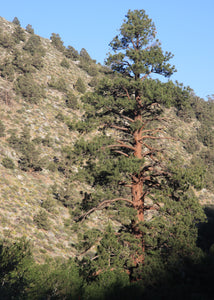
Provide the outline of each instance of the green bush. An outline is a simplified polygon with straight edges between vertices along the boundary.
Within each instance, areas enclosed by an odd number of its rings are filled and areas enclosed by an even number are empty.
[[[39,36],[33,35],[32,35],[28,40],[24,46],[23,49],[29,52],[32,56],[36,54],[38,55],[39,53],[42,57],[43,56],[45,55],[45,51],[43,47],[42,46],[41,40]]]
[[[80,58],[79,54],[77,50],[75,50],[75,48],[69,45],[65,51],[65,56],[70,59],[74,60],[74,61],[79,59]]]
[[[62,67],[69,69],[70,65],[66,59],[64,57],[60,64]]]
[[[14,42],[10,35],[6,34],[1,31],[0,32],[0,45],[7,49],[11,49],[13,48],[15,43]]]
[[[52,43],[55,47],[56,49],[62,52],[64,52],[65,48],[63,45],[63,41],[62,41],[60,36],[58,35],[60,34],[52,33],[51,37],[50,38]]]
[[[76,82],[75,87],[77,91],[81,93],[85,93],[86,89],[85,85],[82,79],[79,77]]]
[[[30,133],[28,129],[29,128],[24,128],[22,132],[20,137],[18,137],[13,131],[12,133],[8,140],[9,145],[19,152],[19,161],[18,159],[19,168],[24,171],[41,171],[43,167],[43,163],[39,156],[40,154],[38,147],[35,146],[35,142],[31,141]]]
[[[26,75],[18,77],[15,84],[15,90],[25,98],[28,102],[33,103],[38,103],[41,98],[45,96],[44,89],[45,88],[43,88],[33,80],[33,78],[30,74],[26,74]]]
[[[67,85],[64,79],[60,77],[60,78],[56,80],[57,79],[51,78],[51,81],[48,83],[49,87],[53,88],[61,92],[66,92],[67,90]]]
[[[49,222],[47,213],[43,210],[40,210],[39,213],[34,216],[34,221],[39,229],[49,230],[50,228],[50,224]]]
[[[2,121],[0,119],[0,137],[4,137],[5,135],[5,127]]]
[[[13,55],[12,62],[11,62],[15,71],[20,74],[22,74],[33,73],[35,70],[32,65],[32,61],[31,57],[30,57],[24,53],[17,50],[15,50],[14,52],[13,50]]]
[[[34,34],[34,28],[33,30],[32,25],[28,24],[26,27],[26,31],[31,34]]]
[[[6,157],[2,159],[2,164],[5,168],[10,169],[14,169],[15,166],[13,160],[11,158],[7,157]]]
[[[22,29],[20,25],[17,25],[14,30],[13,34],[12,35],[15,42],[15,43],[19,44],[21,40],[22,41],[24,42],[25,40],[25,33],[23,29]]]
[[[69,91],[66,96],[66,106],[69,108],[75,109],[77,108],[77,104],[78,104],[77,98],[73,93],[72,91]]]
[[[43,208],[49,212],[53,212],[54,210],[54,208],[55,204],[53,199],[49,198],[48,198],[44,200],[43,201],[41,204],[42,208]]]
[[[12,82],[14,79],[14,67],[10,61],[9,60],[5,60],[0,66],[1,76],[2,77]]]

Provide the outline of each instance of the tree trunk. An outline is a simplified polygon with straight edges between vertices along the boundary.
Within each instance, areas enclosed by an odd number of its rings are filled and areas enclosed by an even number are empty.
[[[142,221],[144,221],[144,200],[143,185],[143,181],[141,177],[140,170],[139,173],[132,176],[132,181],[131,190],[133,205],[134,207],[137,211],[137,220],[138,221],[133,224],[133,229],[137,238],[139,238],[140,244],[141,249],[143,254],[139,254],[137,258],[133,259],[136,266],[144,263],[144,257],[145,249],[144,236],[143,232],[139,230],[138,223]],[[135,142],[134,149],[135,147],[134,156],[139,159],[142,159],[142,143],[140,142],[142,135],[142,129],[138,129],[133,134]],[[142,116],[140,115],[135,116],[135,121],[142,121]]]

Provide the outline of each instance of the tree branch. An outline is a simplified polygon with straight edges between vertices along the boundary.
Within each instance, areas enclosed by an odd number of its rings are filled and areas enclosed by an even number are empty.
[[[129,157],[129,155],[123,152],[118,150],[114,150],[114,152],[121,154],[127,157]]]
[[[110,200],[105,200],[98,205],[98,206],[91,209],[89,211],[74,219],[76,222],[85,220],[87,216],[97,210],[101,210],[108,206],[109,206],[109,204],[119,201],[124,201],[130,203],[132,206],[133,204],[134,203],[130,200],[126,198],[118,198]]]
[[[125,131],[129,131],[129,129],[125,127],[121,127],[116,125],[111,125],[111,127],[119,130]]]

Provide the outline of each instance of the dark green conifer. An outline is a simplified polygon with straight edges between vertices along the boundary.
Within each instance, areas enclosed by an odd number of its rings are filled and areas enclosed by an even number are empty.
[[[99,125],[100,132],[104,132],[104,136],[100,135],[89,142],[85,142],[82,146],[76,145],[81,157],[88,158],[88,162],[85,168],[90,174],[88,179],[96,190],[88,198],[90,205],[87,212],[79,218],[83,219],[96,210],[111,206],[122,224],[121,235],[127,245],[127,254],[129,258],[129,268],[131,276],[136,279],[142,278],[145,266],[159,260],[159,264],[164,266],[164,261],[170,264],[181,256],[186,258],[192,251],[197,253],[196,241],[197,235],[196,223],[203,219],[203,213],[197,199],[189,188],[188,175],[181,171],[182,165],[173,165],[166,161],[166,156],[159,144],[163,139],[170,140],[171,138],[165,134],[165,119],[163,115],[163,107],[175,106],[179,109],[185,106],[189,98],[188,90],[178,83],[174,84],[170,81],[165,83],[149,78],[154,73],[168,78],[175,71],[175,67],[170,65],[169,60],[174,56],[169,52],[163,52],[160,43],[156,38],[156,29],[153,22],[146,14],[144,10],[128,11],[125,20],[120,29],[120,34],[114,38],[110,45],[113,51],[109,56],[106,62],[116,74],[113,80],[106,78],[97,86],[94,93],[86,94],[82,99],[87,109],[84,122],[90,120]],[[114,129],[115,141],[111,133]]]

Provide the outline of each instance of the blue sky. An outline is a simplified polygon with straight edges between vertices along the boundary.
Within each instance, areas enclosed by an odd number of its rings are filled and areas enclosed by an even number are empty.
[[[110,0],[106,1],[90,0],[75,1],[71,0],[63,0],[59,1],[43,0],[32,1],[26,0],[2,0],[1,7],[1,16],[11,22],[15,16],[20,20],[21,26],[25,28],[30,23],[34,29],[36,34],[49,39],[52,33],[58,33],[64,42],[65,46],[71,45],[80,52],[81,48],[86,49],[92,58],[103,64],[107,54],[110,50],[108,46],[113,37],[117,34],[120,27],[128,10],[140,9],[144,9],[149,16],[155,23],[157,30],[157,38],[162,42],[162,48],[166,51],[170,51],[175,55],[171,62],[177,67],[177,72],[170,78],[174,81],[177,80],[185,85],[189,85],[199,97],[206,99],[207,95],[214,94],[214,0],[143,0]]]

